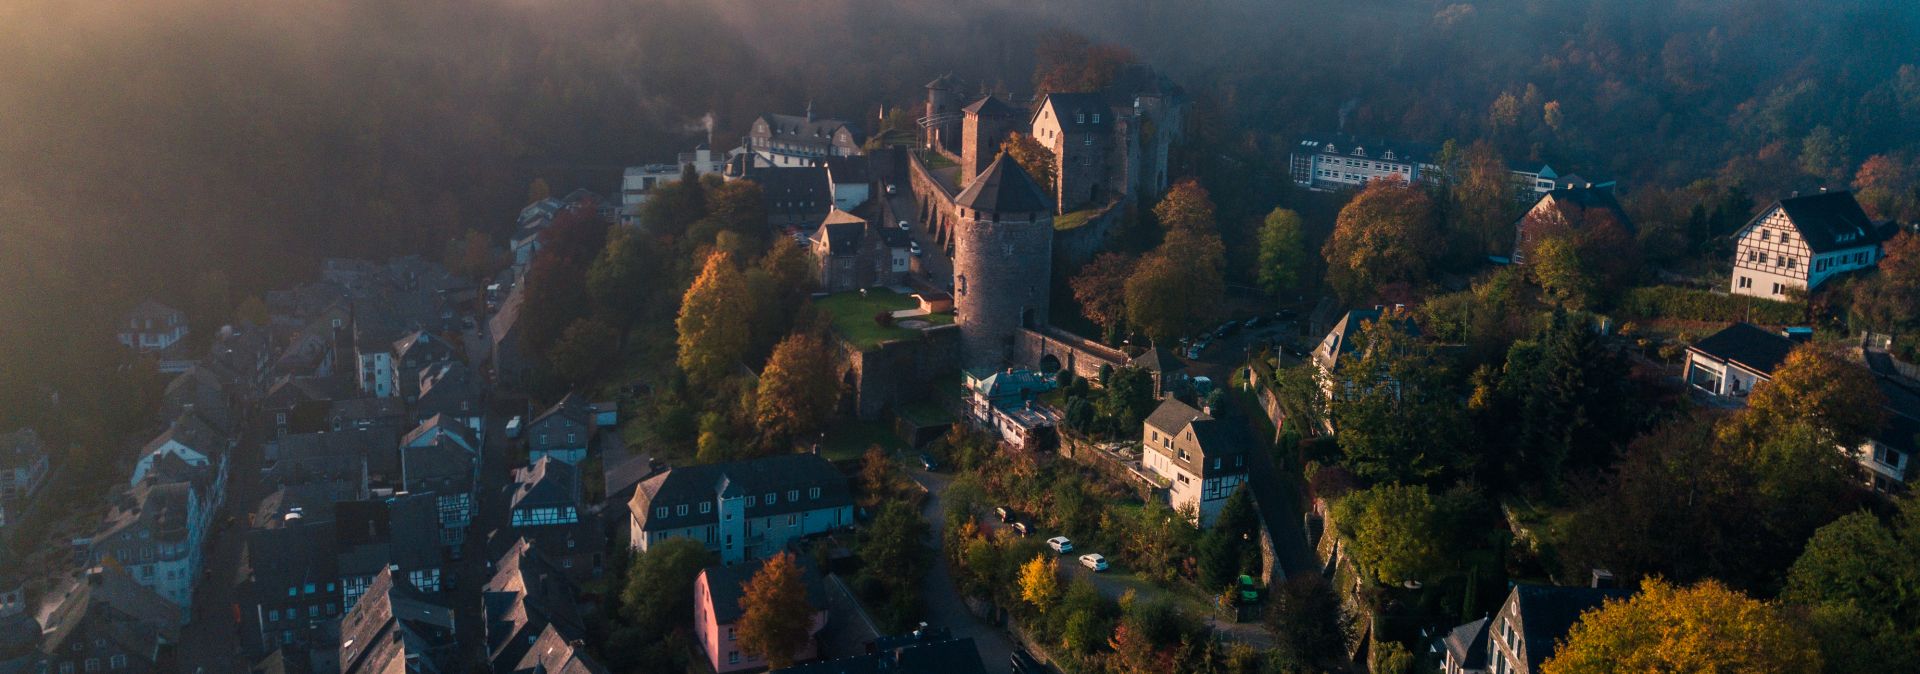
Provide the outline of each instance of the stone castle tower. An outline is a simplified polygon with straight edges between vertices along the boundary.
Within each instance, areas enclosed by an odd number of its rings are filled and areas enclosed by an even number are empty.
[[[1038,326],[1047,323],[1053,233],[1053,204],[1032,178],[1011,159],[1003,155],[995,160],[954,199],[959,220],[954,232],[954,299],[963,352],[961,362],[965,368],[1000,368],[1007,362],[1016,332],[1024,326]]]
[[[926,84],[927,97],[922,123],[926,125],[928,147],[942,149],[952,152],[960,138],[960,117],[956,90],[957,84],[950,75],[943,75]]]
[[[999,151],[1000,145],[1019,124],[1025,121],[1022,111],[994,96],[988,95],[963,108],[960,155],[961,184],[968,184],[977,176],[983,173],[987,164],[993,161]]]

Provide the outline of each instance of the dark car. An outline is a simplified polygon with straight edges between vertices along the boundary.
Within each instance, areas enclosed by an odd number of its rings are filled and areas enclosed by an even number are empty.
[[[933,472],[937,471],[939,467],[935,459],[929,455],[923,453],[919,455],[920,462],[926,471]]]

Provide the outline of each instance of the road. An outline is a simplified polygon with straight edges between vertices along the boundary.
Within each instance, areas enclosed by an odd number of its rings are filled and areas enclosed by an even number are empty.
[[[943,540],[945,520],[942,495],[950,483],[951,477],[914,468],[910,474],[913,479],[927,489],[929,494],[921,512],[930,525],[930,533],[936,548],[930,569],[923,579],[921,590],[929,626],[948,628],[956,638],[972,637],[989,672],[1006,672],[1014,646],[1010,639],[996,627],[976,618],[967,608],[955,585],[946,554],[937,548]]]
[[[241,603],[240,591],[245,581],[242,567],[245,533],[251,513],[265,494],[260,472],[263,455],[262,444],[254,425],[242,422],[242,442],[231,453],[225,502],[212,518],[203,550],[202,562],[203,576],[195,586],[190,620],[182,629],[182,640],[177,652],[182,672],[246,672],[252,664],[248,653],[260,645],[249,643],[253,635],[242,635],[242,624],[236,621],[235,607]]]
[[[902,184],[893,195],[884,195],[885,213],[889,223],[896,223],[901,220],[909,220],[912,239],[919,244],[924,253],[913,261],[913,270],[931,285],[951,292],[953,285],[952,265],[943,247],[934,241],[929,228],[917,220],[918,210],[911,192]]]

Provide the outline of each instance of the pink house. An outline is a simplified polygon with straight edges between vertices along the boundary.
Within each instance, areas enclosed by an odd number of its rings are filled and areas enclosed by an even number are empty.
[[[741,650],[736,639],[735,625],[743,613],[740,604],[744,585],[760,568],[760,561],[749,561],[726,567],[717,566],[705,569],[697,579],[694,590],[694,627],[708,662],[716,674],[762,669],[767,666],[764,659],[751,656]],[[818,657],[817,635],[827,622],[828,614],[823,607],[814,611],[809,632],[816,636],[801,652],[794,654],[795,662],[803,662]],[[803,565],[809,606],[824,607],[824,596],[818,575]]]

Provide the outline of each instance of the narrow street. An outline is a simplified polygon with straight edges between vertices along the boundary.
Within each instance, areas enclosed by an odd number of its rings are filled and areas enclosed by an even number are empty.
[[[923,579],[921,591],[930,626],[948,628],[956,638],[973,637],[985,667],[992,672],[1007,672],[1014,644],[1000,629],[973,616],[957,590],[946,555],[938,546],[944,539],[944,511],[942,495],[952,480],[949,476],[917,469],[910,470],[910,476],[928,490],[929,494],[921,512],[928,522],[935,549],[931,567]]]
[[[177,650],[181,672],[196,673],[245,672],[252,664],[246,654],[250,649],[242,630],[240,591],[245,581],[243,563],[245,536],[251,513],[265,494],[260,472],[264,449],[258,436],[250,426],[242,429],[242,442],[231,454],[225,503],[211,519],[202,559],[202,576],[195,588],[190,620],[181,631],[182,642]]]

